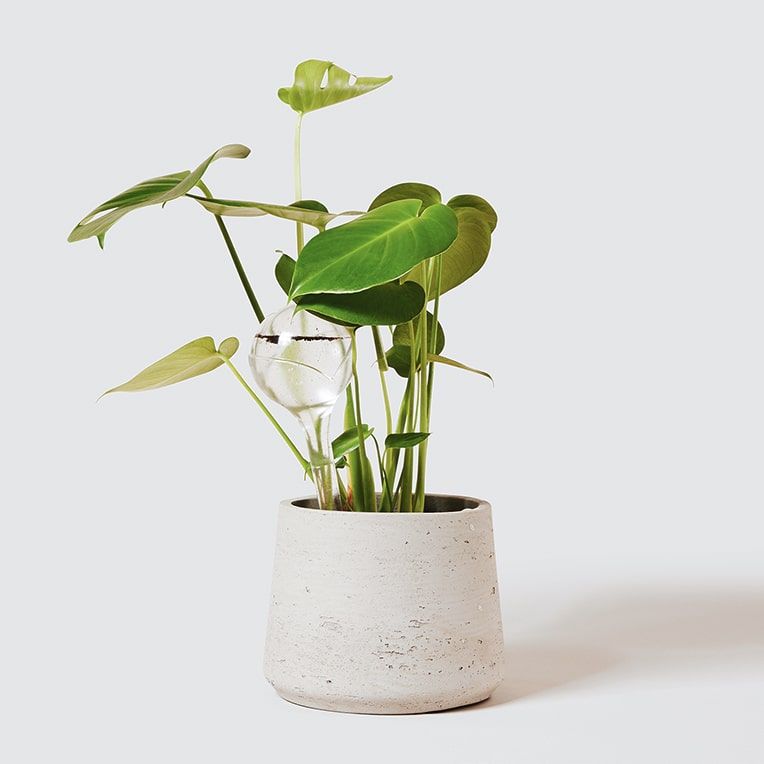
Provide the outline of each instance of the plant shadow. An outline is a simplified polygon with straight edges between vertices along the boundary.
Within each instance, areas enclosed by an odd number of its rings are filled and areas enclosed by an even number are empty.
[[[629,677],[695,671],[727,665],[756,663],[764,667],[764,587],[708,588],[667,588],[613,590],[576,603],[531,631],[516,633],[505,647],[505,679],[492,697],[469,708],[483,708],[508,703],[573,686],[605,681],[628,681]]]

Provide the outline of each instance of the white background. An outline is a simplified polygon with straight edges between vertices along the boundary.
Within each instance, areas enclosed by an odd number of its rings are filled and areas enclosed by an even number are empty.
[[[7,764],[221,762],[619,762],[761,762],[764,697],[763,274],[762,15],[756,2],[584,2],[470,3],[92,3],[76,0],[6,8],[2,29],[3,112],[2,205],[2,513],[0,517],[0,760]],[[501,217],[486,269],[442,304],[448,354],[493,372],[497,385],[446,368],[439,373],[433,421],[431,490],[479,495],[493,501],[508,652],[507,680],[490,702],[463,711],[408,718],[358,717],[311,711],[280,702],[261,675],[261,662],[277,501],[307,491],[287,452],[225,369],[175,388],[96,401],[97,395],[175,347],[204,334],[250,338],[256,326],[211,217],[187,200],[135,213],[112,228],[103,254],[93,240],[67,246],[66,235],[87,210],[140,179],[192,167],[225,142],[244,142],[254,149],[248,161],[220,160],[208,174],[209,184],[219,196],[290,202],[293,113],[275,97],[300,59],[326,57],[359,74],[396,76],[375,94],[305,118],[304,192],[336,210],[364,206],[383,188],[406,179],[429,182],[452,194],[476,192],[492,200]],[[293,251],[293,229],[277,220],[239,220],[230,227],[264,305],[273,311],[282,299],[271,275],[275,248]],[[364,358],[369,418],[381,420],[369,353]]]

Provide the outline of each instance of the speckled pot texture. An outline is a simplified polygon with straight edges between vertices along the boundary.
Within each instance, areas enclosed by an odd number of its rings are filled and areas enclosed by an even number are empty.
[[[466,705],[487,699],[503,678],[503,641],[490,504],[466,497],[429,495],[424,514],[362,513],[318,510],[309,498],[283,502],[280,508],[265,661],[265,676],[282,697],[297,704],[325,710],[379,714],[423,713]]]

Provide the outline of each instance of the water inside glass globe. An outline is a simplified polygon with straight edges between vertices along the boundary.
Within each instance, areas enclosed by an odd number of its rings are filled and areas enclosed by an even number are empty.
[[[295,304],[290,304],[281,310],[266,317],[254,336],[249,357],[250,366],[256,383],[266,395],[296,416],[304,428],[308,444],[308,451],[320,507],[326,509],[336,506],[336,475],[330,443],[329,418],[334,405],[349,383],[352,372],[352,335],[350,330],[304,311],[295,312]]]

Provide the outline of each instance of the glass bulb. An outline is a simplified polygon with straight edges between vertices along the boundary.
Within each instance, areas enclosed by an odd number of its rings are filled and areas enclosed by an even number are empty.
[[[254,337],[249,356],[250,365],[256,383],[266,395],[296,416],[305,430],[309,455],[320,507],[328,510],[336,505],[335,496],[336,475],[330,441],[329,419],[334,405],[349,383],[352,373],[352,335],[350,330],[304,311],[296,312],[294,304],[290,304],[281,310],[266,317]]]

